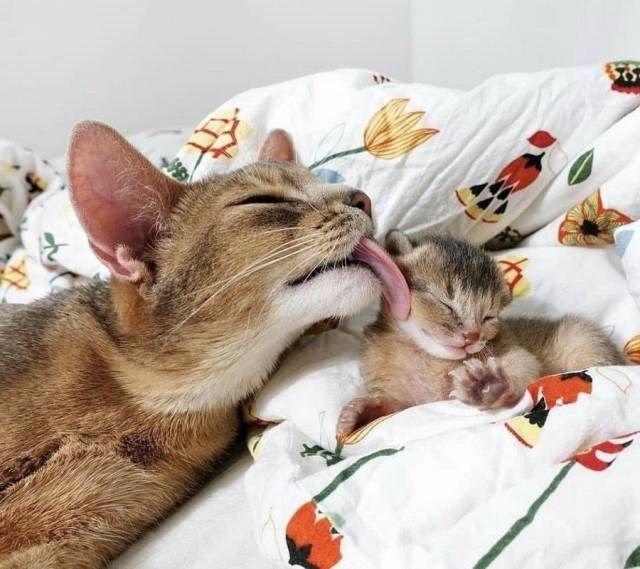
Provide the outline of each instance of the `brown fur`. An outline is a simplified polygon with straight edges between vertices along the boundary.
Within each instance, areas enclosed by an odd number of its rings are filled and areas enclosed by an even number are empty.
[[[366,328],[362,351],[361,368],[369,396],[352,401],[343,409],[338,426],[338,434],[343,437],[360,425],[378,416],[418,404],[456,397],[467,403],[486,408],[510,406],[520,399],[527,385],[540,376],[602,365],[625,364],[624,359],[612,343],[594,323],[573,315],[556,320],[543,318],[497,318],[500,311],[511,299],[496,263],[480,249],[449,237],[432,236],[416,247],[402,234],[392,231],[386,243],[411,288],[412,308],[409,322],[397,322],[383,308],[376,322]],[[482,343],[474,354],[463,353],[439,357],[428,351],[432,344],[420,345],[427,329],[443,342],[454,341],[466,330],[479,331]]]
[[[321,263],[345,258],[363,235],[371,235],[371,219],[351,203],[352,189],[323,185],[301,166],[266,161],[205,182],[184,185],[162,178],[118,135],[103,125],[82,125],[77,136],[96,132],[114,147],[114,161],[121,152],[142,181],[127,181],[128,171],[123,172],[122,191],[165,191],[166,184],[175,195],[157,207],[169,207],[168,216],[154,225],[158,234],[142,248],[129,247],[120,258],[127,275],[63,292],[26,306],[0,307],[0,568],[98,568],[189,495],[220,460],[238,432],[237,404],[261,385],[282,353],[308,326],[325,318],[348,316],[379,295],[379,285],[371,272],[356,265],[323,273],[300,285],[290,287],[289,280],[302,278]],[[279,203],[237,204],[262,196]],[[261,157],[280,159],[273,149]],[[81,216],[86,204],[75,196]],[[281,151],[283,133],[274,148]]]

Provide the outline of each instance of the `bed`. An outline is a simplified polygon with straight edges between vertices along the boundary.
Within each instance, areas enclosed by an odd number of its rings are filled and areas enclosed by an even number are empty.
[[[239,94],[203,119],[194,129],[172,129],[139,135],[132,140],[172,177],[185,182],[251,163],[270,128],[284,128],[292,134],[300,161],[327,183],[345,183],[367,191],[373,200],[379,238],[395,226],[414,235],[442,230],[488,246],[500,266],[513,297],[511,314],[561,315],[569,311],[596,319],[628,359],[630,365],[573,371],[536,380],[513,409],[484,413],[454,401],[419,406],[372,423],[337,445],[334,426],[342,404],[363,392],[357,362],[359,333],[374,309],[327,333],[304,338],[261,393],[245,407],[251,458],[239,451],[223,473],[113,564],[117,567],[347,567],[633,567],[640,564],[640,489],[631,483],[640,465],[640,367],[640,194],[640,63],[626,59],[588,67],[495,76],[469,92],[396,82],[377,72],[347,69],[310,76]],[[0,244],[4,258],[0,299],[22,303],[85,278],[101,278],[107,274],[89,250],[70,205],[61,168],[8,141],[0,145],[0,185],[11,190],[0,195],[6,236]]]

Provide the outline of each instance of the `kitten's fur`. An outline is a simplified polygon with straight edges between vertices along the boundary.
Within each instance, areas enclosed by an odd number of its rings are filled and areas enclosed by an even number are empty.
[[[0,316],[0,568],[98,568],[193,491],[229,447],[238,428],[237,404],[263,383],[282,351],[310,325],[327,317],[341,317],[359,311],[380,293],[380,283],[366,267],[344,264],[301,282],[321,262],[342,260],[372,228],[367,197],[346,187],[323,184],[305,169],[292,163],[294,150],[285,132],[273,131],[262,150],[262,162],[207,181],[183,185],[163,175],[111,128],[97,123],[81,123],[71,137],[69,170],[72,200],[92,247],[114,273],[110,282],[97,282],[24,306],[2,306]]]
[[[455,397],[466,403],[486,408],[495,408],[513,405],[520,399],[527,384],[540,376],[599,365],[625,364],[624,359],[611,342],[594,323],[575,316],[567,316],[558,320],[542,318],[498,318],[499,313],[512,299],[497,264],[482,249],[450,237],[430,235],[416,246],[401,232],[392,230],[387,237],[386,245],[404,275],[411,290],[411,315],[407,321],[394,320],[383,307],[376,322],[366,328],[361,360],[361,370],[370,396],[353,400],[343,410],[338,423],[338,437],[345,437],[357,427],[378,417],[413,405]]]

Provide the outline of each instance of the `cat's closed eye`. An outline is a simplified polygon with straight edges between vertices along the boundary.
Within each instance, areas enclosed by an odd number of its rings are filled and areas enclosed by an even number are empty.
[[[254,195],[233,203],[229,205],[233,206],[278,204],[296,204],[301,202],[299,200],[289,199],[281,196],[270,194],[257,194],[259,195]]]

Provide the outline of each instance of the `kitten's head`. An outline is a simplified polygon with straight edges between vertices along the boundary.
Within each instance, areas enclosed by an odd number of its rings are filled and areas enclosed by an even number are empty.
[[[344,317],[358,312],[387,288],[408,306],[408,297],[395,284],[404,282],[401,274],[381,249],[370,239],[373,229],[369,197],[347,186],[325,184],[295,162],[292,142],[284,131],[272,131],[263,146],[258,163],[200,182],[182,184],[162,174],[114,130],[99,123],[80,123],[73,132],[69,152],[69,171],[72,200],[93,250],[112,272],[112,292],[118,314],[117,323],[127,357],[125,367],[137,360],[154,369],[162,368],[172,379],[166,390],[179,394],[214,380],[218,399],[237,400],[258,386],[284,348],[311,324],[330,317]],[[176,384],[175,374],[179,373],[185,378]]]
[[[443,236],[428,236],[419,244],[414,245],[405,234],[396,230],[387,234],[386,247],[395,259],[406,279],[411,292],[411,317],[400,325],[425,351],[437,357],[448,359],[462,359],[483,349],[488,341],[495,337],[499,329],[498,315],[503,308],[511,302],[511,296],[500,270],[494,260],[481,249],[463,241]]]

